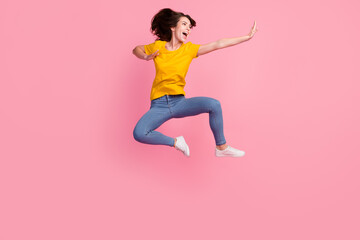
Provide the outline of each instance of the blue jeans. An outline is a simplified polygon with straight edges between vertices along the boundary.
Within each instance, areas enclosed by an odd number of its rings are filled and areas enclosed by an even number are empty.
[[[142,143],[158,145],[163,145],[174,146],[174,139],[154,130],[161,126],[163,123],[172,118],[180,118],[197,115],[203,113],[209,113],[209,117],[210,127],[214,136],[216,145],[221,145],[226,143],[223,132],[223,121],[221,105],[219,101],[215,99],[206,97],[199,97],[187,98],[183,95],[165,95],[165,96],[152,100],[150,109],[143,115],[134,128],[133,135],[136,140]]]

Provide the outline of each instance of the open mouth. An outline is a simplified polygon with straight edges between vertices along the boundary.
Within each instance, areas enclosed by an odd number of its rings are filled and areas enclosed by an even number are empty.
[[[188,35],[188,33],[184,32],[182,33],[186,38]]]

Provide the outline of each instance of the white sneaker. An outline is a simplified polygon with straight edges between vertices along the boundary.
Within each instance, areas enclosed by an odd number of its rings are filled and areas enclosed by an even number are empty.
[[[219,149],[215,148],[215,155],[218,157],[243,157],[245,154],[245,152],[228,146],[227,148],[223,150],[217,150]]]
[[[190,151],[188,145],[187,145],[183,136],[179,136],[181,137],[176,137],[176,141],[177,139],[175,146],[176,149],[182,151],[185,156],[189,157],[190,155]]]

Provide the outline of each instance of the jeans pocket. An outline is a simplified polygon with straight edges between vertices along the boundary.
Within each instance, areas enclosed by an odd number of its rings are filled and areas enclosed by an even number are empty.
[[[166,104],[166,100],[165,97],[162,97],[155,99],[151,101],[151,107],[156,106],[157,106],[161,105]]]

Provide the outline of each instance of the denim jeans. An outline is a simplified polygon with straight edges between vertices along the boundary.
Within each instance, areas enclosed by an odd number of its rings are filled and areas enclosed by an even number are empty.
[[[137,123],[132,134],[136,140],[142,143],[158,145],[163,145],[174,146],[174,138],[165,135],[159,132],[154,130],[161,126],[163,123],[172,118],[180,118],[197,115],[203,113],[209,113],[209,117],[210,127],[214,136],[216,145],[221,145],[226,143],[223,131],[223,119],[221,106],[219,101],[215,99],[206,97],[197,97],[187,98],[183,95],[165,95],[165,96],[152,100],[150,108],[141,118]]]

